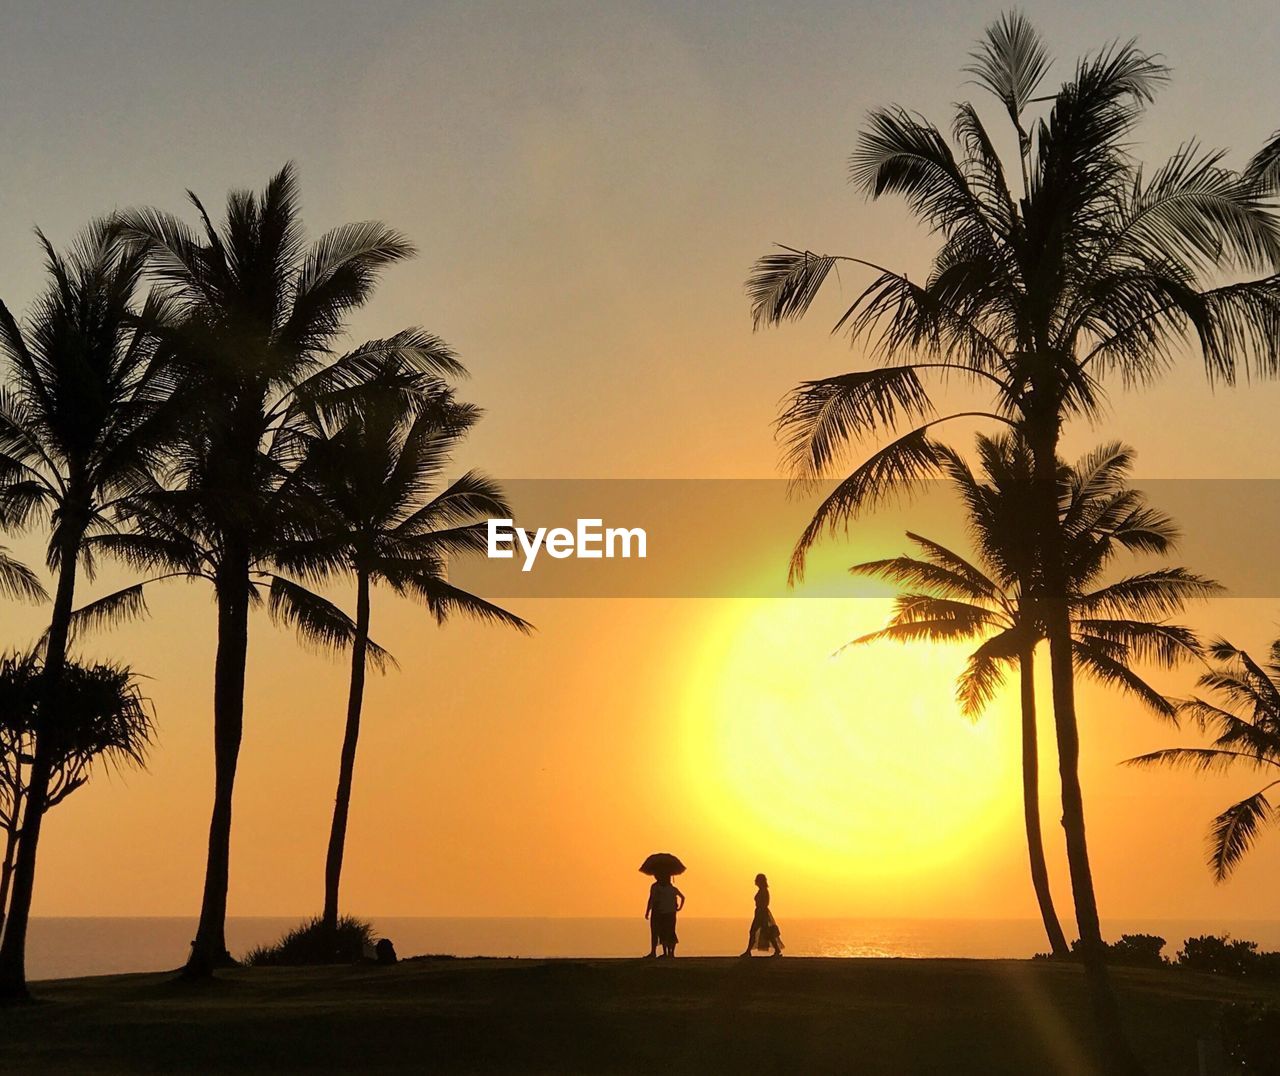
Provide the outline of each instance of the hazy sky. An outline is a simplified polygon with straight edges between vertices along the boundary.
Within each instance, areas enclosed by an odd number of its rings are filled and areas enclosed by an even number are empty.
[[[997,4],[425,3],[4,4],[0,56],[0,297],[24,309],[41,281],[33,224],[62,244],[90,215],[142,202],[180,210],[188,186],[217,207],[230,186],[259,185],[287,159],[297,160],[310,228],[376,216],[407,232],[422,253],[394,272],[352,329],[361,338],[420,323],[448,339],[473,372],[464,394],[489,410],[463,459],[503,478],[760,477],[777,473],[770,425],[779,397],[799,379],[847,369],[861,358],[825,332],[839,307],[834,295],[804,325],[752,335],[742,283],[752,259],[775,242],[860,254],[920,273],[931,247],[897,202],[868,207],[844,185],[844,162],[868,107],[898,101],[947,124],[949,102],[973,94],[959,68]],[[769,870],[782,914],[1034,915],[1019,832],[1015,727],[1006,708],[969,727],[949,702],[957,655],[896,652],[828,660],[832,648],[883,619],[882,603],[538,600],[520,608],[540,629],[531,639],[461,624],[438,632],[420,611],[384,599],[375,606],[375,633],[404,667],[369,688],[344,885],[349,911],[366,914],[629,914],[643,905],[638,859],[665,846],[690,860],[690,915],[741,912],[755,871]],[[162,738],[148,773],[104,779],[59,808],[48,826],[37,904],[39,914],[196,914],[211,791],[212,603],[192,586],[156,596],[152,620],[92,644],[148,673]],[[265,621],[255,623],[234,841],[232,914],[301,914],[316,909],[346,686],[343,664],[304,652]],[[1086,694],[1085,786],[1104,914],[1269,917],[1280,866],[1280,834],[1263,845],[1228,886],[1213,888],[1201,861],[1204,823],[1249,781],[1117,772],[1117,759],[1169,743],[1173,735],[1122,704]],[[1138,153],[1154,162],[1193,135],[1243,161],[1280,122],[1272,75],[1280,12],[1274,4],[1024,4],[1058,58],[1051,81],[1083,50],[1132,35],[1170,61],[1175,76],[1141,129]],[[1210,393],[1191,362],[1138,401],[1118,395],[1103,431],[1072,431],[1073,449],[1118,435],[1138,446],[1142,475],[1275,477],[1276,384]],[[1197,619],[1257,649],[1275,635],[1277,599],[1221,603]],[[44,613],[6,610],[14,643],[37,629]],[[769,547],[765,570],[784,572],[786,546]],[[864,557],[856,535],[837,563]]]

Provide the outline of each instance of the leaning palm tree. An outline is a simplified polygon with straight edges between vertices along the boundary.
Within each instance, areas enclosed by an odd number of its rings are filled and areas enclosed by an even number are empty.
[[[155,732],[148,702],[141,692],[135,673],[127,666],[109,663],[82,664],[65,661],[58,699],[58,742],[42,804],[30,800],[30,776],[34,755],[42,670],[37,654],[0,656],[0,828],[6,836],[0,859],[0,927],[3,923],[17,849],[26,837],[25,825],[32,813],[45,814],[89,781],[94,765],[143,766]]]
[[[338,926],[339,890],[368,662],[385,663],[386,654],[370,642],[371,589],[380,582],[397,594],[422,602],[440,625],[456,614],[528,631],[531,626],[519,616],[448,582],[449,563],[457,557],[485,553],[485,519],[511,514],[501,490],[493,481],[471,470],[445,486],[442,478],[460,443],[480,416],[478,408],[455,402],[447,390],[406,400],[401,393],[371,399],[337,428],[315,439],[297,475],[323,505],[323,522],[318,536],[281,551],[280,566],[312,580],[340,573],[355,576],[354,633],[346,629],[346,616],[281,574],[271,584],[271,611],[300,631],[305,639],[324,646],[351,646],[351,671],[345,728],[326,864],[322,926],[332,934]]]
[[[790,568],[793,581],[802,575],[806,553],[825,531],[841,528],[888,495],[910,489],[942,469],[938,427],[955,420],[997,423],[1018,430],[1031,451],[1036,489],[1026,516],[1044,583],[1044,607],[1070,875],[1095,1013],[1115,1064],[1131,1064],[1108,979],[1088,853],[1080,781],[1068,587],[1056,501],[1057,443],[1068,419],[1098,414],[1108,379],[1141,386],[1159,375],[1188,338],[1199,346],[1210,376],[1229,382],[1244,365],[1268,377],[1280,367],[1280,224],[1264,185],[1250,169],[1240,174],[1223,165],[1223,156],[1190,143],[1149,173],[1130,154],[1134,127],[1168,74],[1164,65],[1129,42],[1085,57],[1053,95],[1038,95],[1051,59],[1025,18],[1009,13],[989,28],[967,71],[1006,113],[1018,150],[1010,169],[973,103],[956,106],[952,141],[925,118],[896,106],[873,111],[850,162],[851,179],[869,196],[899,195],[940,241],[924,282],[868,260],[785,247],[758,260],[747,283],[757,326],[803,317],[838,266],[870,271],[871,279],[836,324],[836,329],[873,342],[884,365],[800,384],[780,418],[787,467],[802,483],[830,475],[854,442],[889,437],[826,495],[797,543]],[[942,414],[935,410],[932,385],[966,387],[974,400]]]
[[[0,302],[0,364],[5,387],[0,390],[0,517],[8,526],[22,527],[43,519],[51,524],[46,560],[58,578],[40,678],[41,703],[35,726],[30,788],[34,809],[27,814],[15,865],[9,915],[0,952],[0,998],[25,996],[25,945],[42,821],[41,810],[62,744],[58,701],[73,613],[78,571],[93,572],[85,543],[117,528],[116,508],[156,462],[162,447],[157,418],[170,395],[172,382],[157,349],[154,330],[164,315],[164,302],[156,296],[137,306],[144,261],[139,251],[127,243],[117,220],[91,223],[67,253],[60,255],[40,232],[49,281],[21,324]]]
[[[255,574],[268,565],[279,543],[307,532],[307,506],[289,475],[301,456],[302,430],[320,408],[350,407],[373,367],[397,366],[407,378],[456,372],[460,367],[436,336],[414,329],[368,343],[335,360],[331,352],[350,312],[368,302],[380,271],[414,252],[407,239],[377,221],[339,225],[308,246],[303,233],[294,167],[287,164],[259,194],[234,190],[227,198],[224,223],[217,227],[199,199],[190,195],[202,223],[195,229],[173,215],[150,209],[127,214],[128,230],[144,251],[155,291],[178,311],[163,337],[189,406],[179,417],[177,447],[161,479],[134,502],[133,513],[142,537],[104,544],[134,561],[210,578],[216,595],[218,624],[214,676],[215,780],[207,863],[200,918],[186,972],[200,977],[231,961],[225,942],[233,791],[242,731],[250,606],[256,599]]]
[[[1208,865],[1217,883],[1226,880],[1253,845],[1263,825],[1277,821],[1277,809],[1266,794],[1280,782],[1280,639],[1272,643],[1268,661],[1259,662],[1226,640],[1217,640],[1207,650],[1220,666],[1199,677],[1198,685],[1222,700],[1220,705],[1198,696],[1179,702],[1177,715],[1191,718],[1202,732],[1212,730],[1216,734],[1210,747],[1164,749],[1127,760],[1127,764],[1140,766],[1163,765],[1192,769],[1201,772],[1227,772],[1238,767],[1260,771],[1274,777],[1255,793],[1227,807],[1211,823],[1208,836]]]
[[[1020,519],[1032,482],[1029,455],[1014,437],[978,438],[981,477],[957,454],[945,449],[944,470],[965,506],[967,530],[978,557],[973,561],[937,542],[908,532],[919,554],[854,564],[851,573],[884,579],[909,589],[895,598],[895,611],[887,627],[854,640],[851,646],[886,639],[902,641],[979,641],[957,683],[957,697],[964,714],[975,718],[988,706],[1012,669],[1019,670],[1024,818],[1033,888],[1053,955],[1065,958],[1070,952],[1052,901],[1040,823],[1037,720],[1034,665],[1035,652],[1045,633],[1037,608],[1035,560]],[[1160,555],[1172,549],[1177,533],[1172,521],[1148,508],[1140,494],[1126,486],[1133,453],[1119,445],[1106,445],[1060,472],[1060,512],[1071,593],[1074,658],[1077,669],[1096,680],[1130,693],[1159,716],[1171,720],[1174,707],[1133,669],[1139,659],[1167,667],[1201,652],[1193,631],[1164,621],[1191,600],[1215,593],[1217,584],[1179,568],[1165,568],[1104,582],[1112,562],[1122,551]]]

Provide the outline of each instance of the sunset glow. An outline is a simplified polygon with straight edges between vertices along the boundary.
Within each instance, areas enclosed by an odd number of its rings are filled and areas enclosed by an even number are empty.
[[[963,649],[872,644],[832,654],[836,647],[887,616],[889,602],[869,599],[850,602],[800,599],[735,601],[705,618],[690,659],[687,688],[680,701],[680,735],[686,772],[702,809],[729,841],[769,850],[773,861],[834,881],[874,887],[927,874],[970,857],[1018,811],[1017,719],[1003,698],[979,723],[961,717],[951,685],[963,662]]]

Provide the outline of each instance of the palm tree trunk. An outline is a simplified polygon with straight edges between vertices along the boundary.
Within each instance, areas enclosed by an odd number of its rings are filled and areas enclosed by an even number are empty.
[[[335,931],[337,926],[339,889],[362,708],[370,616],[370,583],[368,573],[360,570],[357,574],[357,602],[347,717],[341,756],[339,777],[325,868],[325,893],[323,923],[328,930]]]
[[[1092,1010],[1110,1071],[1120,1073],[1140,1073],[1142,1069],[1126,1039],[1108,970],[1088,852],[1082,793],[1079,777],[1079,736],[1074,693],[1074,672],[1069,600],[1058,510],[1057,424],[1032,442],[1037,517],[1035,530],[1042,578],[1040,609],[1050,650],[1050,666],[1062,803],[1062,821],[1078,932]]]
[[[14,867],[14,861],[18,837],[17,814],[18,808],[15,804],[15,825],[7,830],[3,859],[0,863],[0,935],[2,935],[5,921],[9,895]]]
[[[1034,668],[1034,646],[1024,647],[1019,661],[1021,686],[1022,764],[1025,824],[1031,876],[1038,905],[1053,957],[1068,958],[1070,951],[1053,903],[1043,843],[1040,814],[1037,727]]]
[[[78,557],[82,532],[72,528],[61,544],[58,580],[40,684],[40,701],[37,715],[35,747],[22,822],[22,838],[18,845],[13,875],[10,903],[0,950],[0,1001],[25,999],[28,995],[25,974],[25,946],[35,879],[36,858],[55,754],[55,731],[50,720],[55,708],[64,666],[73,610]]]
[[[218,629],[214,687],[215,794],[209,832],[208,852],[200,918],[184,976],[200,978],[211,976],[214,968],[234,963],[226,947],[225,924],[228,891],[233,792],[242,734],[248,639],[249,559],[246,549],[228,550],[217,579]]]

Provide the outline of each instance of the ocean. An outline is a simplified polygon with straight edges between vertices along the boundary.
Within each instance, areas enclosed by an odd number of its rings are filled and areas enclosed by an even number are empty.
[[[648,951],[648,926],[638,915],[632,918],[484,918],[372,917],[377,933],[392,940],[400,957],[428,954],[504,957],[637,957]],[[780,925],[788,956],[1026,958],[1047,948],[1039,920],[855,919],[782,919]],[[194,918],[33,918],[30,928],[27,964],[29,979],[43,979],[161,970],[177,967],[184,961],[195,926]],[[1265,949],[1280,949],[1280,920],[1240,921],[1135,919],[1106,921],[1103,933],[1112,940],[1124,933],[1158,934],[1167,940],[1165,956],[1173,955],[1186,937],[1211,933],[1255,940]],[[745,947],[748,919],[681,917],[679,956],[735,955]],[[237,957],[261,943],[271,942],[300,921],[298,917],[232,917],[227,924],[228,946]]]

